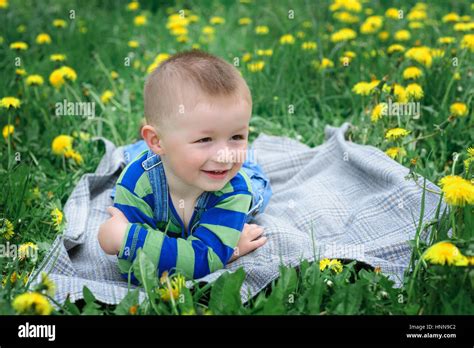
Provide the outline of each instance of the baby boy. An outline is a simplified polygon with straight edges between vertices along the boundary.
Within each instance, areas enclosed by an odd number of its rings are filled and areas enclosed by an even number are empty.
[[[144,151],[125,167],[117,182],[114,204],[108,211],[112,216],[100,226],[98,237],[101,248],[108,254],[117,256],[121,273],[125,280],[140,247],[155,265],[159,276],[165,271],[171,273],[178,270],[188,278],[196,279],[222,268],[229,262],[258,248],[266,242],[261,226],[246,223],[252,204],[252,187],[250,178],[242,167],[246,155],[252,104],[251,93],[245,81],[235,67],[219,58],[203,52],[195,50],[176,54],[164,62],[149,75],[144,90],[144,103],[146,123],[141,130],[141,134],[149,149]],[[138,282],[132,272],[132,282]]]

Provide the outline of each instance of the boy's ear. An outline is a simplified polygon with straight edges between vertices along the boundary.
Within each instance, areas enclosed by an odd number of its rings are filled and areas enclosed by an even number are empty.
[[[160,155],[164,154],[164,149],[162,146],[162,142],[159,135],[153,126],[149,125],[144,125],[141,129],[141,133],[142,137],[147,144],[150,149],[156,154]]]

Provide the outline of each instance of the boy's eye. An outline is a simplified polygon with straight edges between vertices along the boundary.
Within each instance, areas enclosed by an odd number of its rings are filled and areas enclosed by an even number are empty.
[[[235,135],[231,138],[234,140],[243,140],[246,138],[242,135]]]
[[[213,140],[209,137],[205,137],[207,138],[198,139],[200,140],[196,141],[196,143],[203,143]]]

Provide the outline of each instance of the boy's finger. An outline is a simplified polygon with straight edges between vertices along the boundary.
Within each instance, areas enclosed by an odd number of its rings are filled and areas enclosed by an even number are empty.
[[[266,243],[267,239],[264,235],[263,237],[262,237],[251,242],[253,247],[255,248],[253,249],[256,249],[260,247]]]

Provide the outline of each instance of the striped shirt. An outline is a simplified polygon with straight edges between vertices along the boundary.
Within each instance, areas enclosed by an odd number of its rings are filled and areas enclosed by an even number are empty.
[[[197,279],[224,267],[230,259],[239,240],[252,200],[252,190],[249,177],[242,169],[219,191],[212,192],[206,206],[198,220],[195,213],[189,226],[189,235],[184,234],[184,228],[170,198],[168,200],[168,222],[158,222],[154,216],[154,199],[152,187],[147,173],[141,164],[147,157],[147,151],[144,151],[134,160],[125,167],[117,182],[114,206],[123,212],[129,221],[121,247],[118,254],[118,263],[123,278],[128,279],[129,270],[137,255],[137,251],[141,248],[156,267],[159,276],[165,271],[171,274],[175,271],[180,271],[186,278]],[[139,283],[131,270],[131,279],[133,283]]]

